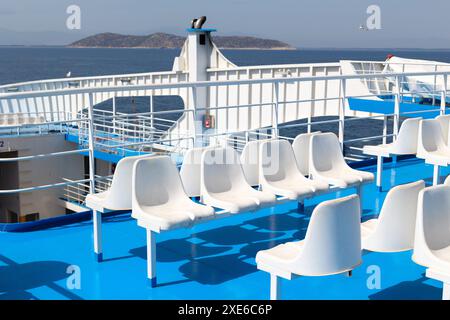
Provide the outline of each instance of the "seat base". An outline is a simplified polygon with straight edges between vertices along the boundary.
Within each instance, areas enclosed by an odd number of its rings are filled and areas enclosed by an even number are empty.
[[[450,272],[442,271],[444,270],[432,269],[428,268],[426,271],[426,275],[428,278],[443,282],[443,287],[442,300],[450,300]]]

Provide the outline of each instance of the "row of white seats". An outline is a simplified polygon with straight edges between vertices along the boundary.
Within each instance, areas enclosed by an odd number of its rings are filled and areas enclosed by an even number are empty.
[[[322,202],[314,210],[304,240],[282,244],[270,249],[258,252],[256,259],[258,269],[268,272],[271,276],[270,299],[279,299],[281,291],[279,277],[289,279],[299,276],[321,276],[344,273],[351,275],[352,270],[362,263],[362,249],[377,252],[399,252],[413,249],[413,261],[427,268],[426,276],[443,282],[443,299],[450,300],[450,185],[425,188],[423,180],[391,188],[386,198],[378,218],[369,220],[360,225],[360,208],[358,195],[353,195],[339,199]],[[447,178],[446,184],[450,184],[450,178]]]
[[[260,190],[255,190],[247,180],[245,174],[250,168],[243,170],[238,152],[231,148],[196,148],[188,151],[182,165],[179,176],[169,157],[157,157],[139,160],[134,165],[132,193],[132,216],[138,221],[138,225],[147,229],[149,239],[155,238],[150,232],[159,232],[176,228],[187,227],[199,222],[228,214],[247,212],[275,205],[277,200],[276,196],[295,201],[300,201],[328,190],[328,183],[343,187],[354,186],[373,179],[372,174],[352,169],[344,162],[337,138],[334,134],[318,134],[310,136],[311,174],[315,180],[308,179],[299,171],[293,149],[287,140],[265,140],[251,145],[243,152],[242,157],[246,164],[257,166],[250,169],[258,171]],[[149,266],[148,274],[152,284],[156,283],[156,267],[154,261]],[[252,146],[258,156],[255,161],[248,161],[247,156],[251,155]],[[205,207],[190,200],[189,197],[199,196]],[[150,254],[155,250],[154,240],[149,240],[147,244],[151,247]],[[218,208],[224,210],[217,212],[211,208]]]
[[[337,137],[331,133],[320,133],[308,136],[308,153],[302,161],[307,163],[313,180],[306,178],[297,164],[300,157],[295,157],[294,152],[289,142],[285,140],[266,140],[249,145],[242,157],[248,166],[243,170],[239,156],[233,148],[199,148],[188,150],[179,174],[169,157],[130,157],[122,159],[116,168],[111,187],[108,191],[86,197],[86,205],[94,210],[94,214],[108,210],[132,210],[132,216],[137,219],[139,225],[147,230],[149,257],[149,274],[152,284],[156,283],[154,256],[155,245],[153,233],[178,228],[189,227],[196,223],[227,214],[252,211],[275,205],[277,201],[292,200],[301,202],[305,199],[328,190],[328,184],[344,187],[359,186],[374,179],[372,174],[352,169],[345,163]],[[245,180],[251,170],[257,170],[261,190],[256,190]],[[246,159],[254,145],[258,154],[256,165]],[[206,206],[193,202],[189,197],[201,196],[201,200]],[[96,248],[97,253],[101,253],[101,248]],[[216,212],[212,207],[222,209]]]
[[[24,124],[33,124],[44,123],[45,121],[44,117],[40,116],[31,116],[23,114],[0,114],[0,126],[12,126]]]
[[[227,151],[230,155],[235,168],[242,163],[242,171],[248,185],[255,186],[262,185],[262,188],[280,190],[273,193],[295,200],[311,194],[316,191],[325,191],[328,184],[340,187],[350,187],[371,182],[374,174],[353,169],[346,164],[341,152],[337,138],[333,133],[318,133],[302,134],[296,137],[292,146],[285,140],[260,140],[247,143],[239,160],[235,151]],[[117,164],[110,188],[106,191],[100,193],[87,195],[86,203],[89,208],[101,212],[108,210],[131,210],[131,181],[133,166],[138,160],[153,157],[149,155],[122,158]],[[202,176],[201,166],[203,153],[208,150],[221,150],[213,147],[190,149],[185,155],[181,169],[180,174],[184,190],[189,197],[201,197],[202,182],[203,178],[205,193],[209,188],[206,184],[217,185],[215,179],[217,172],[213,174],[207,173]],[[302,185],[310,187],[304,192],[289,192],[288,186],[297,187]],[[210,151],[206,156],[209,162],[215,162]],[[239,170],[235,170],[240,177],[240,183],[244,185]],[[205,166],[205,170],[214,170],[214,167]],[[308,180],[305,176],[313,177],[313,180]]]
[[[419,158],[424,159],[426,163],[434,165],[433,185],[439,184],[439,166],[446,166],[450,164],[450,147],[448,146],[449,136],[449,129],[450,115],[440,115],[434,119],[410,118],[405,120],[400,128],[397,138],[394,142],[387,144],[364,146],[363,151],[365,154],[377,156],[377,177],[376,184],[381,191],[382,183],[382,174],[383,158],[401,155],[415,155]]]

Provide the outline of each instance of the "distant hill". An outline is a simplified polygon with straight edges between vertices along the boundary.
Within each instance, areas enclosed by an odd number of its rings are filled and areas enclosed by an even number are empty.
[[[77,41],[69,45],[69,47],[92,47],[115,48],[180,48],[185,41],[185,37],[164,33],[156,33],[144,36],[124,35],[112,33],[100,33]],[[217,36],[213,38],[216,45],[221,48],[238,49],[295,49],[286,43],[277,40],[263,39],[254,37],[242,36]]]

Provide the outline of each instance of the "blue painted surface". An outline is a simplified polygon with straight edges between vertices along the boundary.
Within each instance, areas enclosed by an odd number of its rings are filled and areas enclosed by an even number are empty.
[[[305,201],[305,211],[299,211],[295,202],[291,202],[254,213],[243,214],[198,225],[191,229],[176,230],[157,235],[157,273],[158,279],[156,288],[151,288],[146,277],[146,247],[145,230],[137,226],[129,214],[107,217],[103,226],[104,250],[103,263],[96,263],[93,252],[91,220],[39,231],[20,233],[0,233],[0,299],[232,299],[269,299],[269,274],[256,270],[254,258],[257,252],[284,242],[303,238],[314,206],[323,200],[346,195],[355,191],[351,189]],[[424,278],[424,268],[411,262],[411,251],[406,252],[384,254],[364,252],[363,264],[355,270],[351,278],[341,275],[322,277],[303,277],[290,281],[282,280],[282,299],[440,299],[442,285],[438,282]],[[373,184],[365,187],[363,202],[363,220],[369,219],[378,213],[389,187],[423,178],[431,185],[433,167],[415,159],[408,159],[386,164],[383,178],[384,192],[378,192]],[[368,273],[374,265],[381,270],[381,288],[372,290],[367,287]],[[66,272],[70,265],[78,266],[80,271],[80,289],[69,289],[74,277]],[[450,171],[444,167],[441,175],[447,175]],[[368,171],[374,172],[376,167],[366,167]]]
[[[349,106],[351,110],[356,111],[375,112],[381,114],[394,114],[394,101],[390,99],[382,100],[372,100],[353,98],[348,98]],[[434,118],[439,115],[440,106],[435,106],[417,103],[405,102],[400,102],[400,113],[409,112],[421,111],[428,110],[437,110],[435,111],[425,112],[408,114],[403,116],[410,117],[421,117],[427,119]]]
[[[217,29],[207,28],[198,29],[194,28],[189,28],[185,30],[188,32],[205,32],[209,33],[213,32],[217,32]]]

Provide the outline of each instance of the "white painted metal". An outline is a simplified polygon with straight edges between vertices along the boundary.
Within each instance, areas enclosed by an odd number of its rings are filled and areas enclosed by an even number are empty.
[[[152,231],[149,229],[146,230],[147,244],[147,277],[149,280],[152,287],[155,287],[157,283],[156,272],[156,233]]]
[[[281,282],[282,280],[275,274],[270,274],[270,300],[277,300],[281,298]]]

